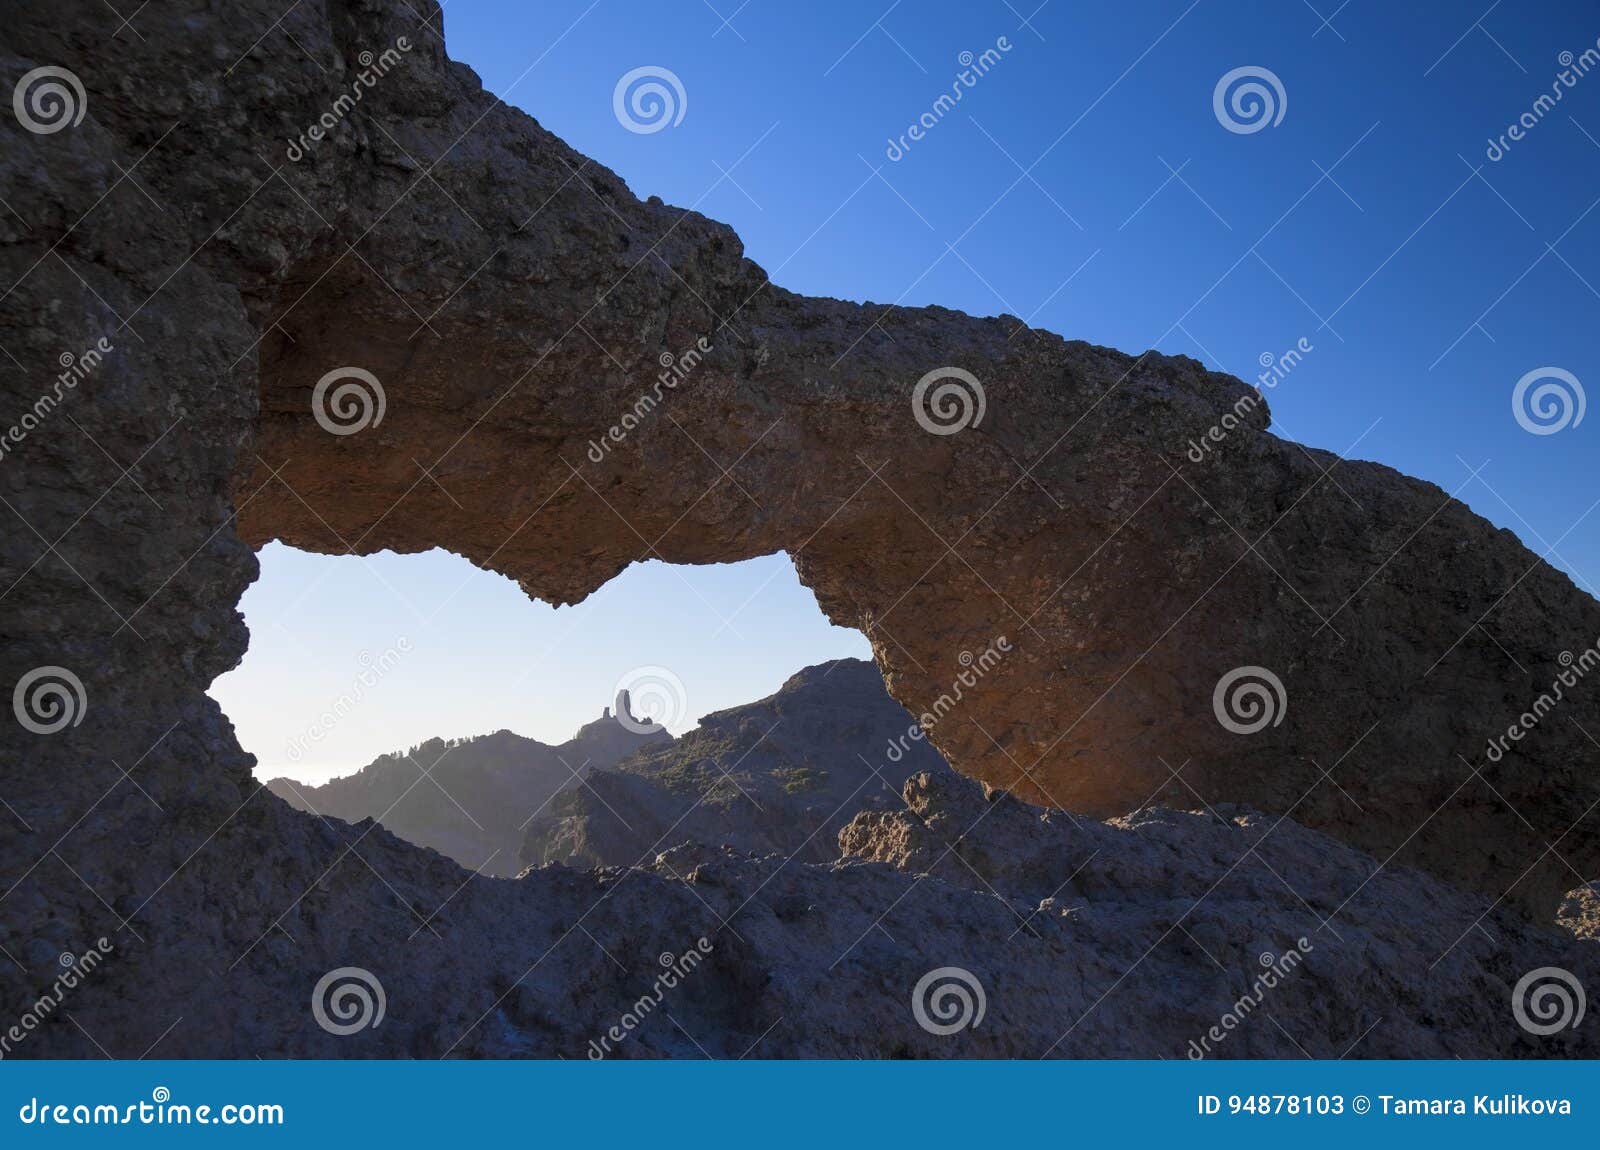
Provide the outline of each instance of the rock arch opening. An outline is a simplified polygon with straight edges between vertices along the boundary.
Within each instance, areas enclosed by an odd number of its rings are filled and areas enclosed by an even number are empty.
[[[1550,918],[1561,892],[1597,872],[1595,694],[1575,691],[1550,715],[1531,691],[1600,636],[1600,608],[1534,555],[1432,486],[1280,441],[1247,418],[1196,464],[1185,451],[1247,396],[1242,384],[1179,357],[1125,355],[992,318],[801,297],[770,285],[727,227],[650,199],[489,95],[428,36],[318,154],[289,166],[263,160],[268,142],[321,117],[346,89],[339,61],[417,29],[408,4],[238,5],[222,13],[151,5],[139,19],[152,50],[95,52],[82,130],[9,138],[7,209],[29,227],[7,238],[16,265],[0,343],[30,370],[115,332],[116,352],[4,467],[7,688],[43,669],[69,671],[80,710],[58,731],[9,724],[0,769],[1,996],[25,1003],[100,936],[118,952],[29,1043],[42,1054],[139,1056],[580,1054],[639,992],[602,950],[646,969],[691,933],[733,926],[680,1022],[719,1054],[950,1053],[906,1016],[906,993],[928,960],[996,939],[993,1022],[968,1033],[972,1054],[1176,1054],[1219,993],[1216,967],[1172,931],[1174,896],[1219,894],[1184,933],[1241,972],[1255,966],[1257,933],[1291,939],[1335,915],[1355,945],[1325,948],[1329,974],[1273,1008],[1318,1053],[1509,1055],[1540,1051],[1501,1012],[1513,972],[1570,961],[1505,905]],[[1108,814],[1138,806],[1160,787],[1275,812],[1221,820],[1151,811],[1139,828],[1074,825],[948,779],[859,841],[884,867],[712,867],[696,885],[692,856],[617,883],[551,868],[532,883],[464,882],[459,867],[372,828],[338,828],[265,800],[206,686],[245,649],[236,605],[270,539],[339,555],[449,548],[551,603],[579,603],[636,559],[724,563],[787,550],[828,618],[866,633],[895,698],[935,716],[962,662],[1003,634],[1015,649],[935,723],[933,741],[958,770]],[[323,976],[353,960],[373,967],[398,1007],[384,1025],[347,1041],[316,1025],[306,999]],[[1222,728],[1211,706],[1216,684],[1248,666],[1272,670],[1288,697],[1283,721],[1247,735]],[[28,7],[7,29],[18,70],[70,61],[114,39]],[[983,385],[983,418],[930,430],[910,405],[921,379],[956,366]],[[1039,906],[1071,881],[1105,913],[1051,915],[1047,948],[967,870],[974,859],[997,889]],[[1485,738],[1527,713],[1537,718],[1499,761],[1483,762]],[[640,1050],[694,1055],[661,1016]],[[36,383],[8,374],[17,413],[37,402]],[[378,385],[367,415],[346,383]],[[1411,861],[1480,898],[1403,870]],[[936,864],[956,878],[928,903]],[[939,833],[975,829],[965,854]],[[694,367],[672,386],[664,356]],[[1300,821],[1367,848],[1349,851]],[[148,211],[145,193],[185,210]]]
[[[1562,602],[1600,634],[1600,610],[1561,576],[1430,485],[1287,443],[1265,432],[1264,403],[1201,465],[1183,451],[1245,388],[1185,357],[1129,356],[992,319],[800,299],[770,285],[720,224],[626,198],[619,181],[598,170],[573,187],[536,165],[528,192],[553,198],[555,230],[595,228],[594,198],[615,200],[628,240],[579,274],[514,234],[498,252],[473,233],[438,235],[398,207],[390,223],[416,293],[403,299],[363,259],[311,264],[261,339],[261,403],[249,464],[235,483],[241,536],[354,555],[446,547],[553,605],[579,604],[634,562],[728,563],[785,550],[830,622],[863,632],[894,699],[929,721],[931,743],[958,770],[1040,804],[1110,817],[1156,801],[1188,808],[1237,802],[1295,819],[1550,917],[1566,886],[1553,863],[1526,870],[1550,836],[1567,835],[1576,859],[1600,854],[1592,813],[1593,755],[1577,728],[1548,724],[1501,762],[1483,763],[1484,715],[1515,708],[1508,669],[1548,662],[1544,602]],[[1220,720],[1214,694],[1232,676],[1264,670],[1280,685],[1276,721],[1243,730]],[[931,426],[919,381],[958,366],[975,402],[961,427]],[[481,269],[463,286],[451,274],[464,261]],[[562,170],[559,141],[536,137]],[[1578,785],[1549,786],[1552,770]]]
[[[1550,860],[1523,873],[1557,835],[1581,870],[1600,858],[1599,773],[1585,729],[1600,725],[1600,699],[1575,699],[1574,723],[1547,723],[1498,762],[1484,762],[1486,724],[1522,712],[1521,673],[1600,633],[1600,604],[1435,486],[1276,438],[1264,403],[1242,382],[1182,356],[1130,355],[1036,330],[1017,319],[803,297],[776,287],[724,224],[631,192],[619,177],[470,84],[433,44],[412,56],[411,83],[376,90],[362,112],[385,125],[287,174],[294,189],[262,201],[241,226],[270,232],[275,256],[240,268],[240,295],[258,337],[242,359],[259,367],[259,414],[232,481],[242,539],[357,554],[447,547],[554,605],[579,603],[633,562],[726,563],[786,550],[829,620],[865,633],[892,695],[916,715],[933,714],[965,667],[1004,636],[1014,649],[931,734],[955,768],[1037,802],[1110,816],[1162,798],[1183,805],[1235,802],[1294,817],[1365,849],[1551,915],[1565,885]],[[1273,673],[1289,700],[1281,720],[1242,735],[1217,719],[1212,693],[1232,673],[1260,668]],[[463,118],[473,124],[474,148],[458,148]]]
[[[649,562],[633,566],[580,604],[556,609],[530,600],[512,583],[439,549],[413,556],[317,556],[273,542],[261,550],[261,573],[240,604],[253,639],[241,665],[211,686],[246,750],[257,755],[256,777],[297,808],[354,822],[371,817],[412,843],[437,849],[469,868],[504,877],[522,869],[524,839],[548,808],[574,824],[558,829],[571,838],[577,822],[620,822],[593,829],[606,849],[567,851],[562,861],[616,862],[629,845],[646,850],[645,824],[664,829],[659,813],[692,803],[707,805],[683,830],[714,845],[749,838],[740,827],[762,822],[790,833],[767,836],[775,847],[816,827],[816,807],[874,768],[856,763],[863,752],[882,759],[890,736],[902,734],[910,719],[885,695],[863,636],[826,623],[784,554],[728,565],[685,567]],[[616,776],[613,769],[648,750],[656,759]],[[630,824],[602,792],[638,808]],[[834,712],[877,723],[872,731],[852,727]],[[931,751],[910,758],[915,765],[943,764]],[[551,853],[534,843],[531,862]]]

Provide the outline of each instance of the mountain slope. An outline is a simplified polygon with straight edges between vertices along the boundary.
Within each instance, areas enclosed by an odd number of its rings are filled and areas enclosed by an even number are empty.
[[[950,769],[927,741],[907,737],[915,721],[886,691],[880,671],[869,662],[846,658],[803,669],[767,699],[705,716],[697,729],[675,741],[646,747],[609,769],[598,769],[563,791],[529,824],[520,858],[529,867],[557,861],[576,866],[648,864],[657,852],[687,841],[760,853],[796,854],[800,861],[827,862],[839,857],[838,831],[862,810],[900,808],[899,790],[910,775]]]
[[[553,747],[506,730],[463,740],[431,739],[408,751],[382,756],[355,773],[312,788],[282,777],[268,781],[267,787],[298,809],[353,822],[372,817],[404,840],[439,851],[469,868],[508,878],[516,873],[518,852],[528,820],[585,769],[608,767],[636,750],[673,741],[664,728],[641,734],[624,727],[607,710],[567,742]]]

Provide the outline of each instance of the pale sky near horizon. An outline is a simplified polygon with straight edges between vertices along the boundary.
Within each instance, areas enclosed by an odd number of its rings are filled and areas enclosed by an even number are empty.
[[[314,784],[357,769],[378,755],[435,737],[456,738],[505,728],[550,744],[561,743],[611,703],[620,678],[640,668],[665,667],[682,706],[662,717],[674,735],[692,728],[701,715],[767,696],[801,667],[840,657],[871,658],[861,633],[829,625],[784,553],[735,563],[686,568],[653,561],[634,565],[577,606],[557,608],[529,600],[513,582],[441,550],[403,556],[387,552],[367,557],[312,555],[273,542],[261,552],[262,575],[241,600],[252,643],[241,667],[217,679],[210,691],[236,725],[241,744],[258,757],[257,777],[283,775]],[[634,684],[636,710],[648,702],[649,684]],[[343,712],[332,724],[320,718],[337,708]]]
[[[1039,327],[1137,352],[1153,346],[1253,380],[1259,359],[1307,341],[1315,348],[1269,398],[1277,434],[1383,463],[1436,483],[1593,591],[1600,574],[1600,485],[1593,474],[1600,415],[1537,435],[1513,415],[1513,389],[1528,373],[1559,368],[1594,390],[1600,371],[1600,81],[1587,75],[1500,156],[1492,146],[1600,31],[1579,6],[1537,1],[1482,16],[1480,30],[1420,5],[1349,5],[1327,22],[1300,4],[1021,5],[981,2],[768,4],[671,6],[625,0],[452,0],[445,17],[449,49],[493,91],[647,194],[730,223],[777,284],[803,293],[1020,316]],[[315,781],[412,742],[506,727],[554,743],[599,712],[621,672],[665,665],[683,682],[682,729],[707,711],[765,696],[802,665],[868,651],[861,635],[828,626],[784,555],[710,568],[633,567],[579,607],[554,610],[448,554],[333,559],[269,547],[242,607],[254,635],[243,665],[212,688],[262,769]],[[1241,65],[1269,69],[1284,90],[1282,121],[1245,133],[1224,128],[1213,100],[1218,79]],[[670,70],[684,90],[683,118],[657,132],[628,131],[613,105],[618,80],[641,66]],[[378,655],[405,634],[416,646],[298,763],[285,751]],[[1011,47],[958,105],[897,159],[886,148],[949,90],[964,53],[981,52],[1004,36]]]

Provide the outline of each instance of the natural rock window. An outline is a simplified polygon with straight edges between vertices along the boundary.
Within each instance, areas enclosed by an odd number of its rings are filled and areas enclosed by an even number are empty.
[[[912,718],[886,695],[861,636],[826,624],[786,555],[702,568],[646,564],[621,574],[578,606],[556,609],[530,602],[516,585],[439,549],[415,556],[319,556],[272,543],[262,550],[262,574],[240,603],[253,639],[241,665],[211,686],[270,789],[297,809],[354,823],[370,817],[409,842],[438,850],[469,869],[506,878],[547,860],[628,866],[683,841],[768,847],[820,861],[838,857],[837,830],[919,769],[947,769],[935,751],[901,752]]]
[[[998,317],[803,296],[772,283],[730,227],[650,195],[495,98],[418,23],[436,3],[145,5],[121,40],[108,5],[23,5],[4,22],[6,82],[81,60],[86,115],[45,135],[12,124],[3,147],[4,420],[32,417],[0,461],[4,625],[0,681],[15,699],[0,762],[0,1000],[33,1003],[70,958],[98,957],[70,1004],[32,1032],[26,1052],[54,1056],[582,1056],[667,955],[701,954],[688,992],[622,1050],[645,1055],[1182,1057],[1267,955],[1306,954],[1271,1002],[1275,1021],[1227,1038],[1223,1054],[1481,1057],[1595,1053],[1594,1025],[1539,1039],[1507,1017],[1518,975],[1554,965],[1595,986],[1593,943],[1552,928],[1562,897],[1600,870],[1600,696],[1591,677],[1547,720],[1538,693],[1600,636],[1600,606],[1526,546],[1429,482],[1282,440],[1248,385],[1185,356],[1119,351]],[[552,605],[581,604],[637,562],[734,563],[786,551],[826,619],[864,634],[889,698],[934,728],[897,748],[898,798],[836,825],[792,815],[839,783],[826,762],[766,760],[761,724],[794,708],[875,738],[882,717],[828,706],[827,685],[866,663],[798,675],[677,760],[646,746],[652,769],[560,809],[516,850],[542,865],[518,883],[479,877],[372,824],[313,818],[270,795],[207,688],[246,654],[239,604],[269,541],[336,556],[450,550]],[[653,786],[779,812],[734,849],[684,846],[625,871],[611,866],[675,819]],[[929,974],[956,965],[989,994],[984,1022],[949,1041],[916,1022],[907,998]],[[307,1006],[316,987],[358,963],[392,1004],[382,1026],[341,1034]],[[340,120],[349,56],[411,36],[403,64]],[[1225,725],[1213,693],[1247,670],[1276,705]],[[970,419],[943,426],[913,400],[969,380]],[[326,114],[339,130],[297,161],[278,150]],[[796,824],[840,858],[770,851]],[[86,369],[62,404],[40,398],[67,358]],[[68,712],[29,713],[30,687],[49,680]],[[1485,763],[1485,738],[1516,720],[1507,751]],[[656,401],[665,356],[690,380]],[[747,752],[767,790],[749,788],[733,764]]]

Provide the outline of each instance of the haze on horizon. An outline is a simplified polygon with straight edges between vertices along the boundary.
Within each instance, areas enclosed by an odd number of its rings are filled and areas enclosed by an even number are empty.
[[[859,631],[830,625],[782,552],[734,564],[687,566],[651,561],[636,563],[577,606],[556,608],[531,600],[510,580],[437,548],[421,555],[324,556],[272,543],[260,551],[262,574],[240,601],[252,638],[240,667],[218,678],[209,692],[236,727],[241,744],[258,757],[257,778],[284,776],[314,785],[357,770],[378,756],[434,738],[472,737],[504,728],[551,745],[562,743],[611,704],[620,678],[641,668],[664,667],[682,684],[682,706],[664,722],[674,736],[693,728],[704,714],[764,698],[802,667],[841,657],[870,658],[870,647]]]

